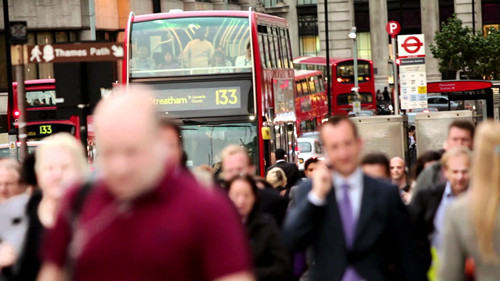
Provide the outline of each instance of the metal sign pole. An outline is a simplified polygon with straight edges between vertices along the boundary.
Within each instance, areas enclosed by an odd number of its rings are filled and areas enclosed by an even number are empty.
[[[399,115],[400,113],[399,98],[399,83],[396,60],[396,49],[397,45],[396,44],[396,40],[395,36],[391,36],[391,40],[393,55],[393,65],[394,85],[394,96],[393,96],[395,111],[394,110],[394,115]]]
[[[330,56],[329,51],[330,53],[329,38],[329,29],[328,8],[328,0],[324,0],[325,24],[325,43],[326,61],[325,65],[326,69],[327,91],[328,114],[327,117],[328,118],[333,115],[332,114],[332,100],[331,91],[332,93],[331,84],[332,86],[331,75]]]
[[[24,59],[25,61],[24,52],[25,49],[23,45],[16,45],[12,47],[12,64],[15,65],[15,71],[16,81],[18,82],[17,89],[17,97],[18,107],[20,114],[18,121],[18,137],[21,144],[20,147],[19,160],[23,161],[28,154],[27,146],[26,143],[27,139],[26,114],[26,105],[25,90],[24,79],[25,81],[24,72]]]

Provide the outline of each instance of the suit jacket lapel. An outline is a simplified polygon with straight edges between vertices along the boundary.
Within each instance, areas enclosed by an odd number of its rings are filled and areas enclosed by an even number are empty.
[[[370,220],[375,209],[376,203],[376,195],[377,197],[376,186],[370,185],[370,180],[363,174],[363,192],[362,196],[360,212],[357,223],[355,233],[355,237],[353,245],[354,248],[361,238],[363,232],[365,229],[367,224]]]

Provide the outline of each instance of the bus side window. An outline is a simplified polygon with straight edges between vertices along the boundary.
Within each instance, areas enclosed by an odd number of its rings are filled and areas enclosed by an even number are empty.
[[[269,51],[268,49],[270,56],[268,62],[268,68],[272,68],[275,67],[276,63],[275,59],[275,51],[273,42],[272,37],[271,35],[267,34],[266,36],[267,38],[267,42],[269,47]]]
[[[274,46],[276,62],[276,64],[275,64],[277,68],[281,68],[282,67],[281,56],[280,44],[278,34],[278,30],[275,26],[271,28],[272,32],[272,39]]]
[[[301,83],[298,81],[296,82],[297,96],[302,96],[303,94]]]
[[[319,76],[315,77],[315,80],[317,89],[319,89],[318,92],[322,92],[325,91],[322,77],[320,74]]]
[[[317,92],[317,88],[315,84],[314,80],[316,80],[316,77],[314,76],[308,78],[309,87],[311,94],[315,94]]]
[[[308,95],[311,94],[311,93],[308,88],[308,84],[306,79],[302,79],[304,80],[301,80],[302,87],[304,94],[304,95]]]
[[[288,68],[290,67],[288,59],[287,44],[285,30],[282,28],[279,29],[280,34],[281,50],[283,66],[284,68]]]
[[[259,42],[259,50],[261,59],[261,63],[265,68],[266,64],[266,61],[268,61],[266,47],[266,41],[263,34],[259,34],[258,38]]]

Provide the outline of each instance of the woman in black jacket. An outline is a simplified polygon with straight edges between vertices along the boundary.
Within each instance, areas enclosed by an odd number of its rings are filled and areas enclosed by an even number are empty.
[[[230,180],[227,186],[229,197],[233,202],[242,218],[242,221],[246,228],[253,256],[255,271],[259,281],[272,281],[288,280],[291,270],[287,251],[280,241],[278,228],[273,218],[259,211],[258,204],[258,192],[256,184],[252,177],[244,175],[239,175]]]

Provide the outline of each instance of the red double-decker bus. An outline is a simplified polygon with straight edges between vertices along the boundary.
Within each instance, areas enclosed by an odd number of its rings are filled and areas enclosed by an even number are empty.
[[[204,164],[219,166],[221,149],[230,144],[245,146],[249,151],[261,174],[270,163],[270,151],[281,147],[287,149],[293,157],[295,139],[294,74],[287,21],[281,18],[251,11],[192,11],[137,15],[131,13],[125,34],[126,59],[123,64],[123,82],[145,84],[151,87],[155,96],[154,100],[159,112],[182,121],[183,146],[187,154],[187,165],[192,167]]]
[[[297,122],[297,134],[300,135],[302,133],[316,131],[324,118],[327,118],[328,110],[327,96],[324,85],[323,75],[321,71],[305,70],[295,70],[295,83],[296,91],[295,106]]]
[[[331,90],[331,106],[332,114],[345,115],[352,110],[352,104],[356,99],[356,95],[351,91],[355,84],[353,58],[330,58]],[[373,61],[362,59],[358,59],[358,76],[359,94],[361,102],[361,110],[376,110],[375,84],[373,65]],[[326,78],[326,57],[299,57],[294,59],[294,65],[296,69],[320,70]]]
[[[66,119],[61,119],[57,117],[56,92],[55,79],[40,79],[38,80],[29,80],[25,81],[26,112],[27,130],[27,141],[33,141],[40,140],[45,137],[58,132],[68,132],[80,140],[80,118],[76,114]],[[13,108],[9,108],[9,131],[13,125],[17,128],[17,121],[21,113],[18,107],[18,82],[13,82]]]

